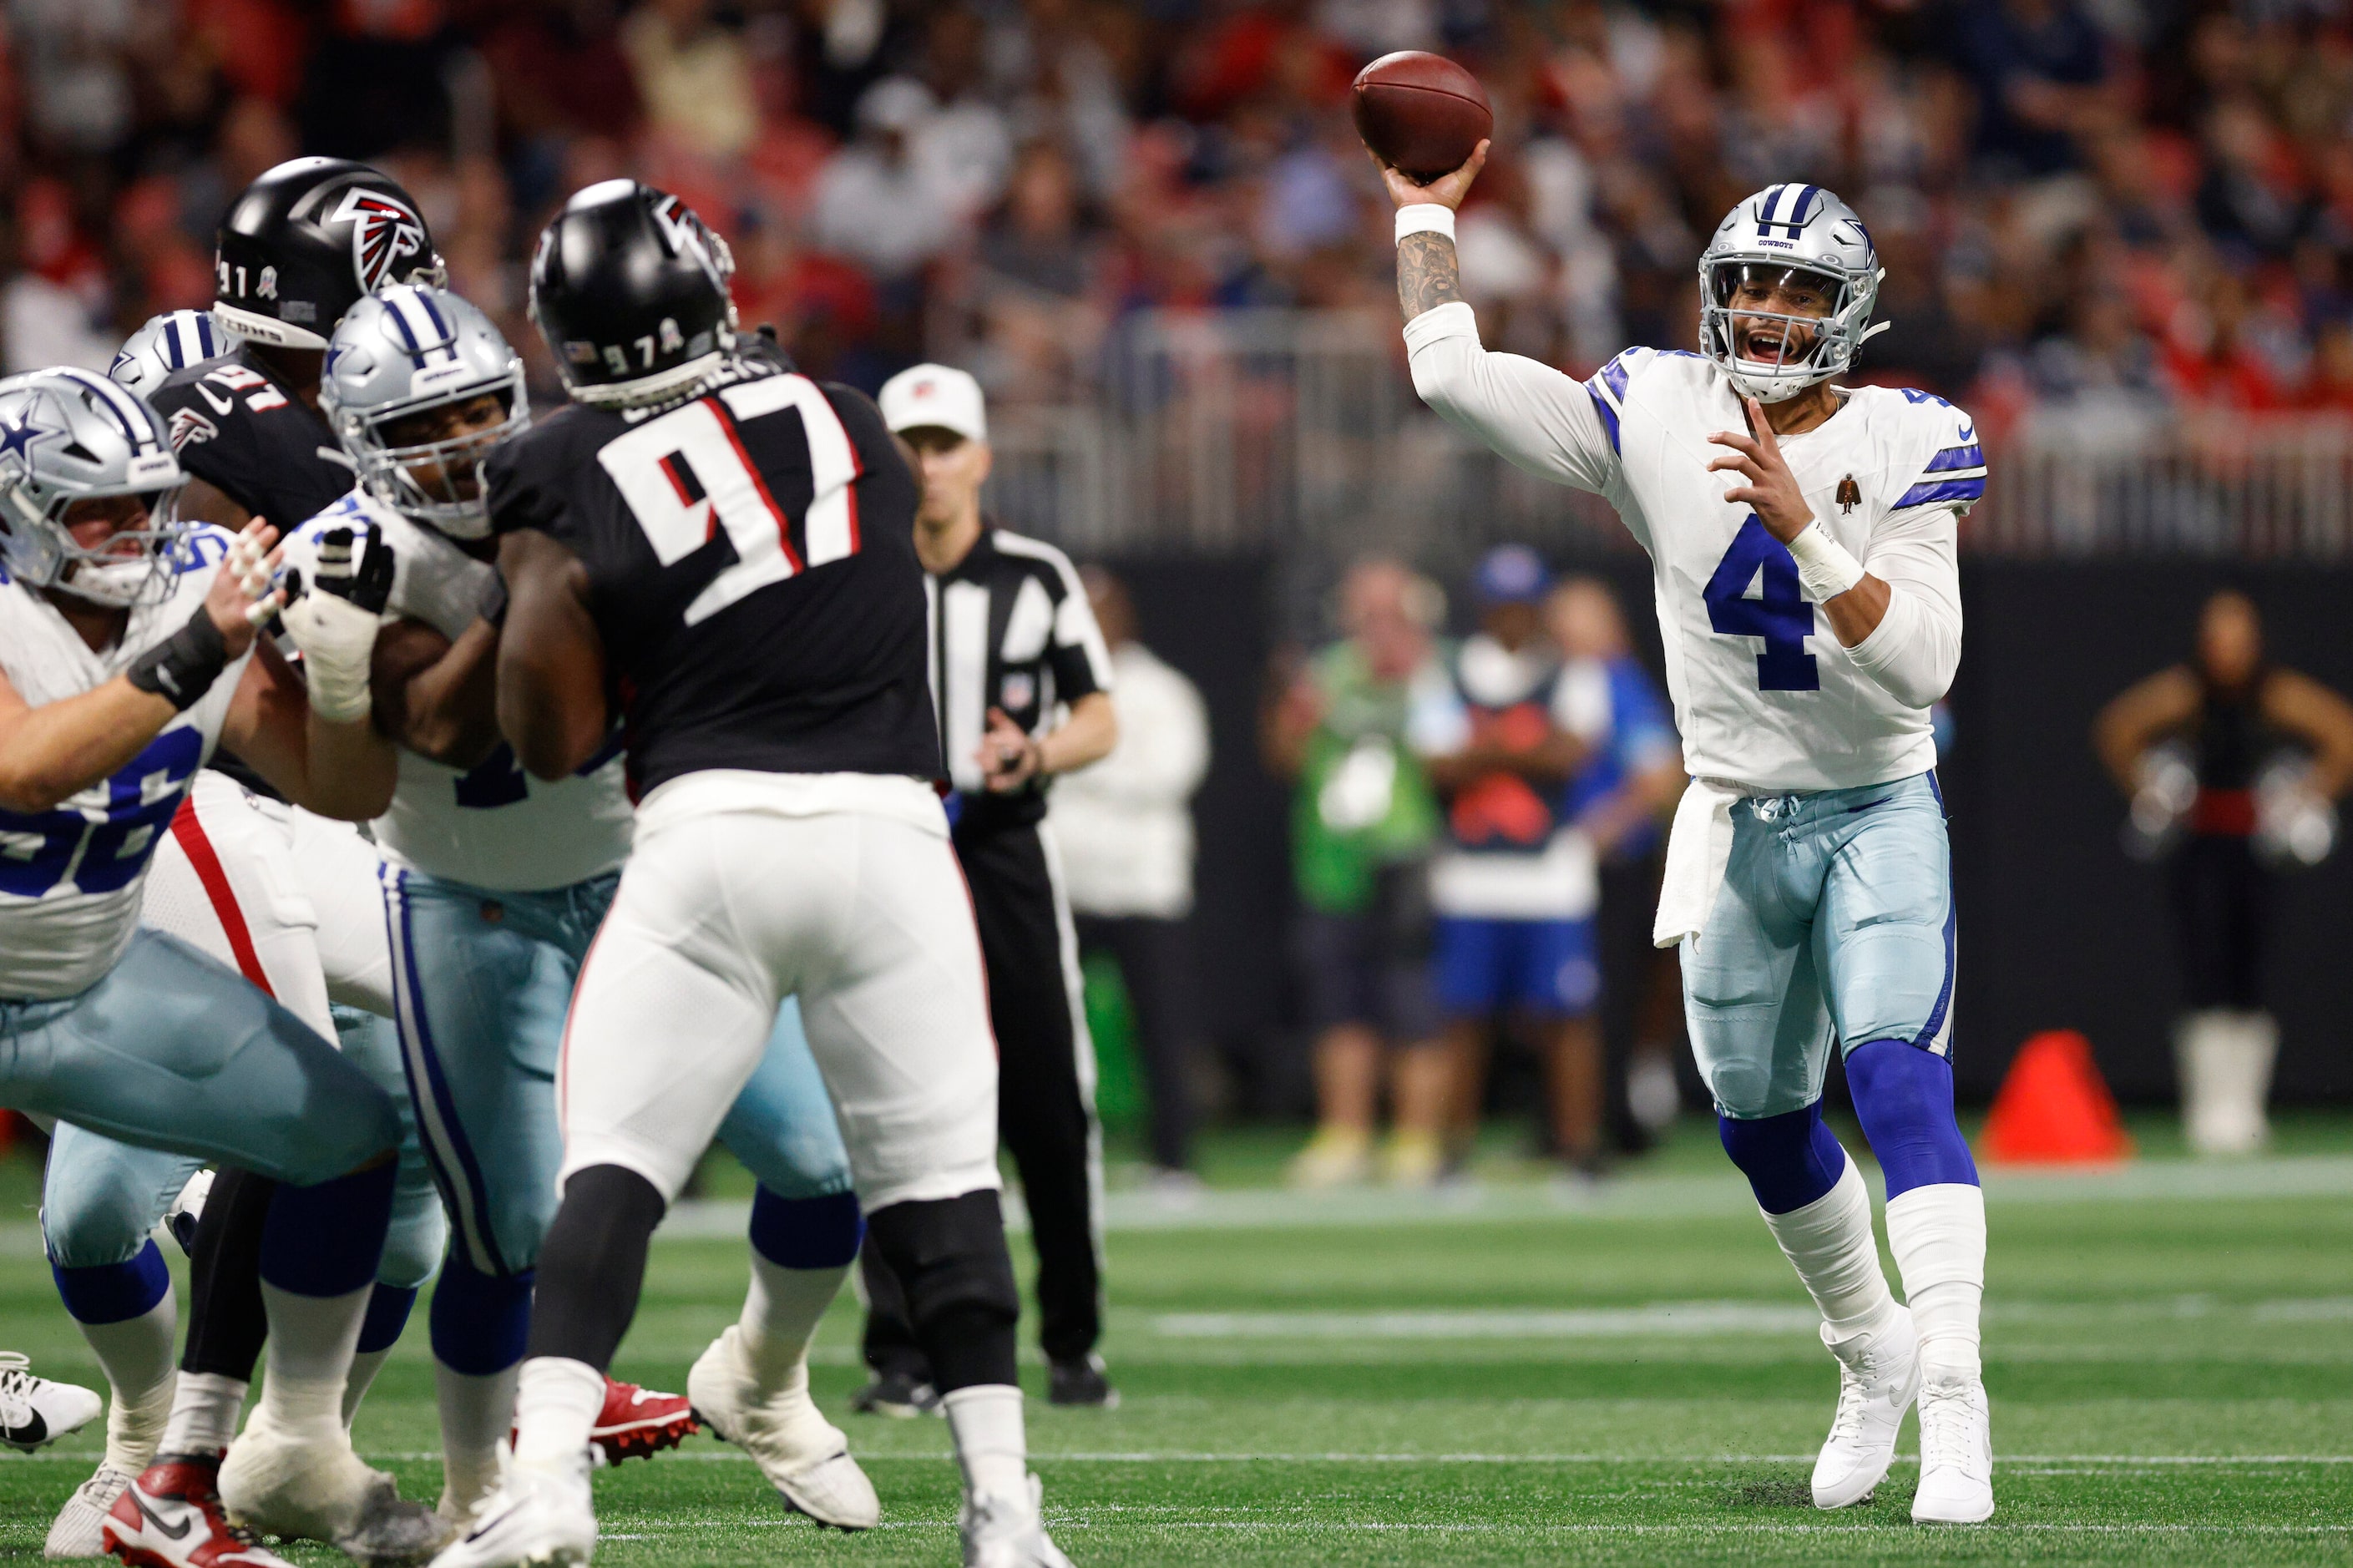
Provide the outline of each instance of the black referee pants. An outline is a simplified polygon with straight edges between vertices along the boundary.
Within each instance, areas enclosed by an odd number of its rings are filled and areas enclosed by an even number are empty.
[[[1093,1349],[1101,1333],[1102,1268],[1097,1235],[1101,1151],[1093,1102],[1093,1066],[1080,1016],[1075,949],[1066,901],[1039,827],[1026,824],[957,834],[955,844],[973,899],[999,1056],[998,1126],[1021,1183],[1039,1264],[1037,1283],[1041,1349],[1054,1361],[1082,1357]],[[929,1370],[914,1337],[902,1290],[869,1240],[860,1260],[869,1310],[862,1347],[867,1363],[878,1373],[902,1372],[928,1382]]]

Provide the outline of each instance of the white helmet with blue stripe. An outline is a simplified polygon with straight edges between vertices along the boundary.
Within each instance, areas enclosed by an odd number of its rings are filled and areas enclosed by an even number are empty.
[[[153,395],[168,376],[179,370],[227,353],[234,344],[206,310],[180,310],[153,316],[123,342],[108,372],[112,380],[144,397]]]
[[[1822,186],[1793,183],[1771,186],[1741,202],[1724,219],[1699,259],[1702,353],[1724,369],[1736,389],[1765,403],[1777,403],[1850,368],[1862,342],[1888,325],[1870,323],[1883,272],[1870,236],[1852,208]],[[1822,294],[1826,309],[1820,316],[1775,312],[1736,307],[1734,293],[1742,285],[1810,285]],[[1742,352],[1751,332],[1775,339],[1772,357],[1761,358]]]
[[[320,405],[356,468],[364,488],[379,501],[455,539],[480,539],[491,531],[480,465],[497,446],[529,426],[530,414],[522,363],[485,312],[447,289],[400,284],[359,300],[343,318],[330,339],[322,371]],[[393,430],[397,423],[470,402],[486,394],[498,397],[503,412],[500,423],[445,437]]]
[[[58,589],[90,602],[118,607],[152,602],[166,592],[187,527],[176,520],[176,500],[185,480],[163,421],[142,397],[88,370],[62,366],[0,379],[0,556],[12,578],[31,586]],[[145,518],[88,546],[76,541],[67,524],[67,512],[77,501],[135,496],[144,502]]]

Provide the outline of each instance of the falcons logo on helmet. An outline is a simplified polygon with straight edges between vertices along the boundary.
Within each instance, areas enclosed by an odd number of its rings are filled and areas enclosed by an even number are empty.
[[[723,287],[733,271],[733,258],[724,241],[708,228],[699,216],[674,195],[664,196],[652,209],[652,216],[677,253],[694,257]]]
[[[351,222],[353,268],[364,289],[372,294],[394,279],[395,266],[404,258],[424,258],[426,232],[422,218],[403,202],[378,190],[355,185],[348,189],[328,223]]]

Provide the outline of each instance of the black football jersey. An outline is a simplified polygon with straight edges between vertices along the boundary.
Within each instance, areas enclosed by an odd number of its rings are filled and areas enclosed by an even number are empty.
[[[912,538],[918,486],[871,400],[851,388],[812,381],[756,353],[730,363],[723,384],[680,404],[628,413],[568,405],[497,451],[486,468],[495,530],[540,529],[570,549],[584,563],[610,679],[623,711],[629,781],[638,795],[681,774],[710,769],[938,776],[940,753],[925,665],[925,592]]]
[[[228,355],[186,367],[172,374],[148,399],[167,421],[171,441],[183,468],[288,534],[352,490],[356,474],[324,420],[243,347]]]

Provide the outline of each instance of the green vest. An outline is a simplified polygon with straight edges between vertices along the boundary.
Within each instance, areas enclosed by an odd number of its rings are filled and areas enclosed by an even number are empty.
[[[1293,868],[1299,896],[1309,908],[1328,913],[1356,913],[1370,906],[1379,869],[1425,856],[1440,826],[1440,810],[1419,761],[1405,740],[1414,682],[1380,682],[1371,675],[1354,644],[1342,640],[1316,656],[1310,675],[1323,700],[1324,719],[1309,739],[1293,810]]]

